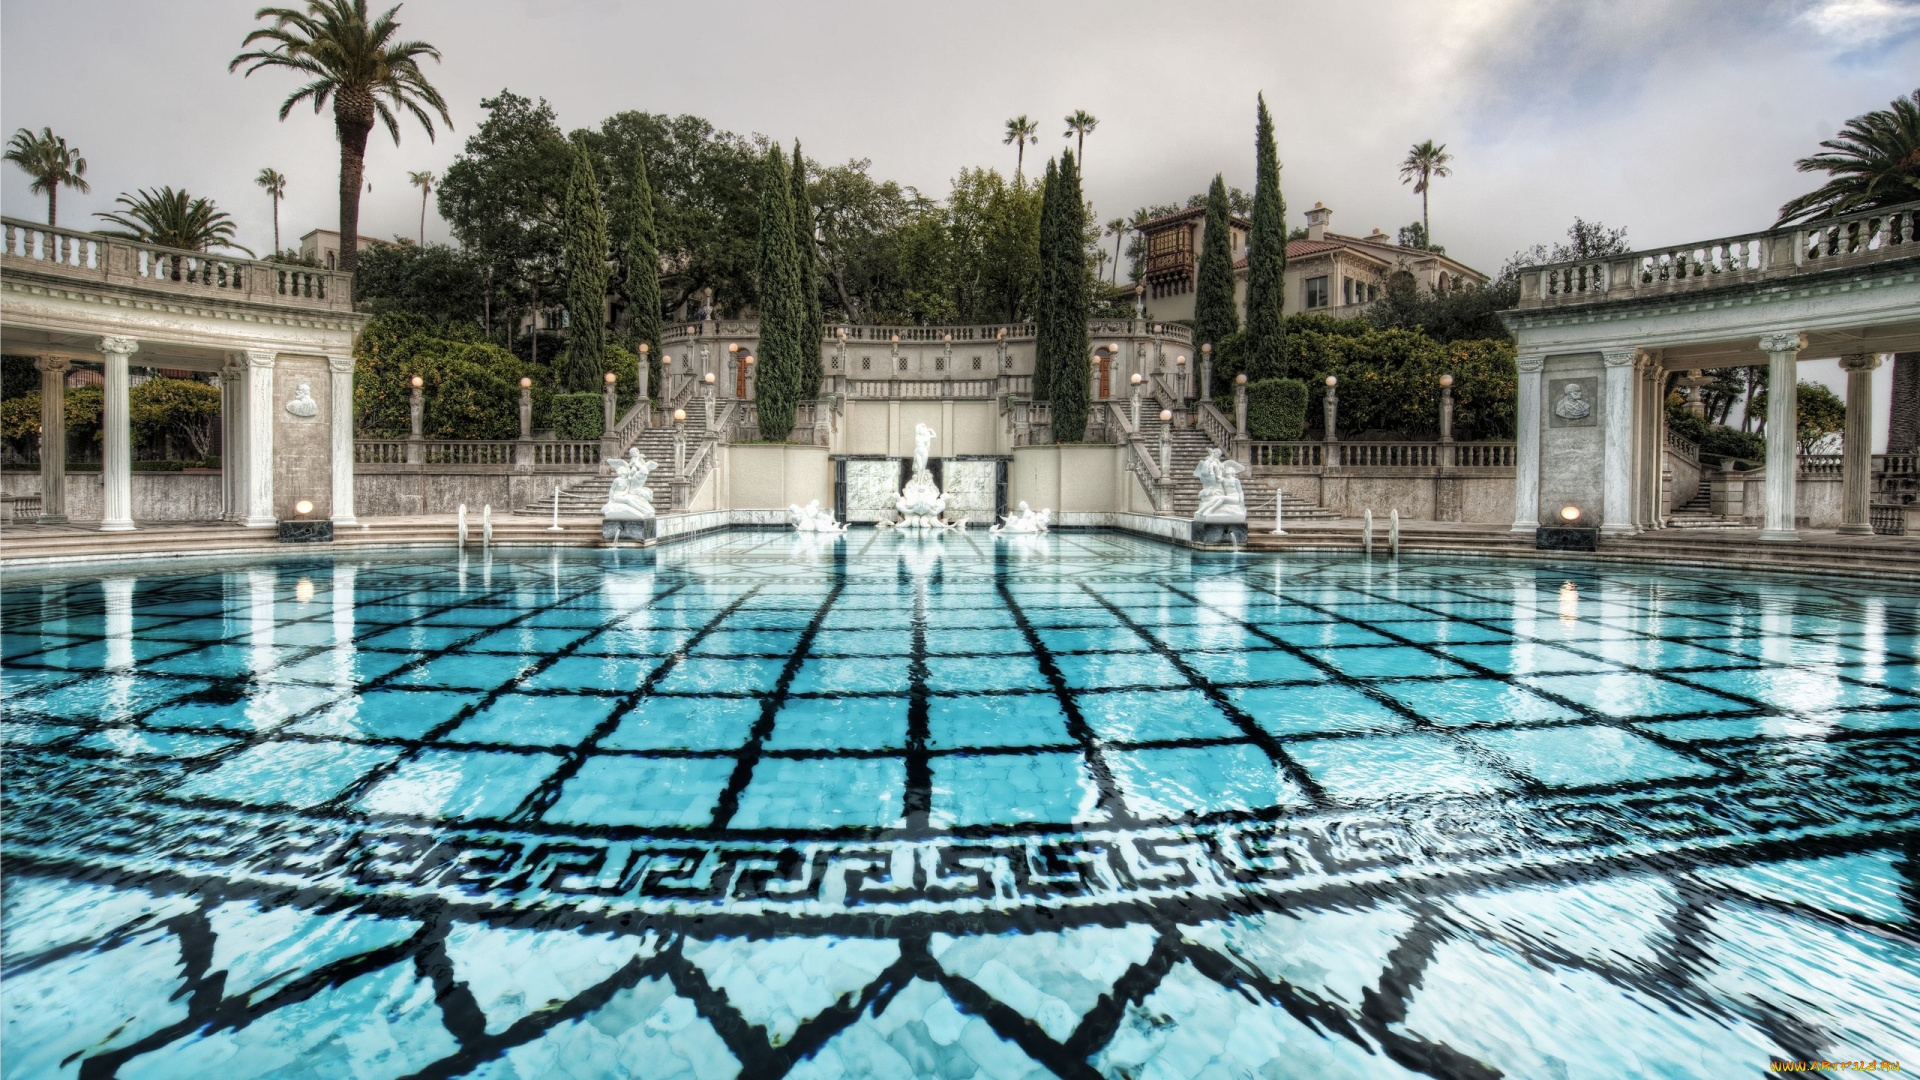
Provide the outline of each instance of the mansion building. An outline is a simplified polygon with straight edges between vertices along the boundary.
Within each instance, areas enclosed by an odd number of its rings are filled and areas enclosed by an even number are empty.
[[[1391,275],[1406,272],[1424,289],[1441,292],[1480,287],[1489,281],[1488,276],[1437,252],[1402,246],[1377,228],[1367,237],[1342,236],[1328,229],[1332,211],[1319,202],[1306,213],[1306,238],[1288,241],[1284,286],[1287,313],[1319,312],[1341,317],[1358,316],[1382,294]],[[1197,207],[1149,220],[1141,229],[1145,247],[1145,272],[1140,284],[1146,318],[1171,322],[1193,318],[1199,257],[1205,229],[1205,207]],[[1231,216],[1231,251],[1234,263],[1236,301],[1244,321],[1251,221]]]

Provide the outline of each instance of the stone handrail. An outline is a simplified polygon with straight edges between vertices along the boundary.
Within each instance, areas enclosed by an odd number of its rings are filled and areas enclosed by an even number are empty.
[[[1523,268],[1520,272],[1520,309],[1580,304],[1702,290],[1920,255],[1920,201],[1810,223],[1699,242]]]
[[[901,342],[942,342],[950,335],[954,343],[994,341],[1003,329],[1009,341],[1033,339],[1036,327],[1031,323],[992,324],[925,326],[901,325],[828,325],[822,339],[828,346],[837,342],[840,330],[845,329],[848,342],[889,342],[896,334]],[[735,337],[758,338],[760,325],[757,319],[730,319],[673,325],[663,328],[661,338],[663,346],[708,337]]]
[[[1911,453],[1895,454],[1876,455],[1876,467],[1873,471],[1886,476],[1911,476],[1920,473],[1920,454]]]
[[[0,218],[0,269],[53,274],[70,280],[152,289],[173,294],[343,312],[352,311],[352,283],[350,274],[295,265],[181,250],[93,233],[56,228],[9,218]]]
[[[1299,440],[1295,441],[1258,441],[1249,443],[1250,464],[1257,469],[1317,471],[1328,468],[1398,469],[1415,470],[1449,469],[1456,470],[1512,470],[1515,462],[1515,444],[1510,441],[1474,442],[1351,441],[1337,442]]]
[[[800,403],[796,408],[794,426],[785,441],[792,444],[830,446],[830,428],[826,425],[816,423],[816,417],[825,418],[831,415],[831,404],[826,401]],[[731,419],[726,429],[728,443],[753,443],[763,441],[758,425],[757,403],[751,400],[738,402],[731,415]]]
[[[1670,428],[1665,431],[1665,448],[1685,460],[1697,464],[1699,460],[1699,445]]]
[[[1234,438],[1234,428],[1232,422],[1225,417],[1212,402],[1202,400],[1196,405],[1195,416],[1199,425],[1214,446],[1226,451],[1232,447]]]
[[[850,379],[847,383],[849,397],[875,399],[914,399],[941,400],[990,399],[994,396],[995,380],[991,378],[963,379],[908,379]]]
[[[1824,476],[1837,477],[1843,475],[1843,454],[1800,454],[1797,459],[1799,475],[1805,477],[1820,477]]]
[[[595,441],[550,440],[530,440],[529,450],[532,464],[538,466],[580,467],[599,468],[603,460],[601,442]]]
[[[613,430],[607,433],[608,440],[619,444],[622,452],[639,438],[640,433],[648,423],[651,406],[648,400],[640,399],[623,415],[617,419]]]

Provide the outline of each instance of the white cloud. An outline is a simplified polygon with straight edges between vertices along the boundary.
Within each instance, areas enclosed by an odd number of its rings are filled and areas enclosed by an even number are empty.
[[[1904,0],[1820,0],[1799,15],[1798,21],[1823,35],[1849,46],[1859,46],[1874,43],[1887,35],[1920,26],[1920,5]]]

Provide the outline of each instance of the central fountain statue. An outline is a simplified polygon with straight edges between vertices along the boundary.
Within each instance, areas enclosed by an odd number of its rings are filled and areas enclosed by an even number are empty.
[[[645,458],[636,444],[625,458],[606,459],[606,463],[615,474],[602,510],[604,539],[631,539],[646,541],[654,539],[655,513],[649,483],[651,474],[659,467],[659,463]]]
[[[1193,519],[1192,536],[1194,542],[1204,544],[1245,543],[1247,539],[1246,524],[1248,518],[1244,489],[1239,477],[1248,470],[1239,461],[1224,458],[1222,450],[1216,447],[1209,450],[1208,455],[1196,465],[1193,476],[1201,482],[1197,509]]]
[[[896,508],[901,517],[899,528],[947,528],[941,517],[946,508],[946,498],[935,483],[928,467],[930,444],[937,436],[933,429],[922,423],[915,425],[915,445],[912,474],[896,501]]]

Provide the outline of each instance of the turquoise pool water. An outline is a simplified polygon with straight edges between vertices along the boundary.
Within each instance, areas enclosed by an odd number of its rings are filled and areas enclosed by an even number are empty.
[[[1920,591],[1910,584],[1764,580],[1715,571],[1196,554],[1113,533],[1057,533],[1041,538],[731,532],[646,551],[284,558],[211,570],[160,566],[9,579],[4,591],[4,1076],[950,1077],[1575,1077],[1757,1075],[1771,1060],[1895,1060],[1916,1068]]]

